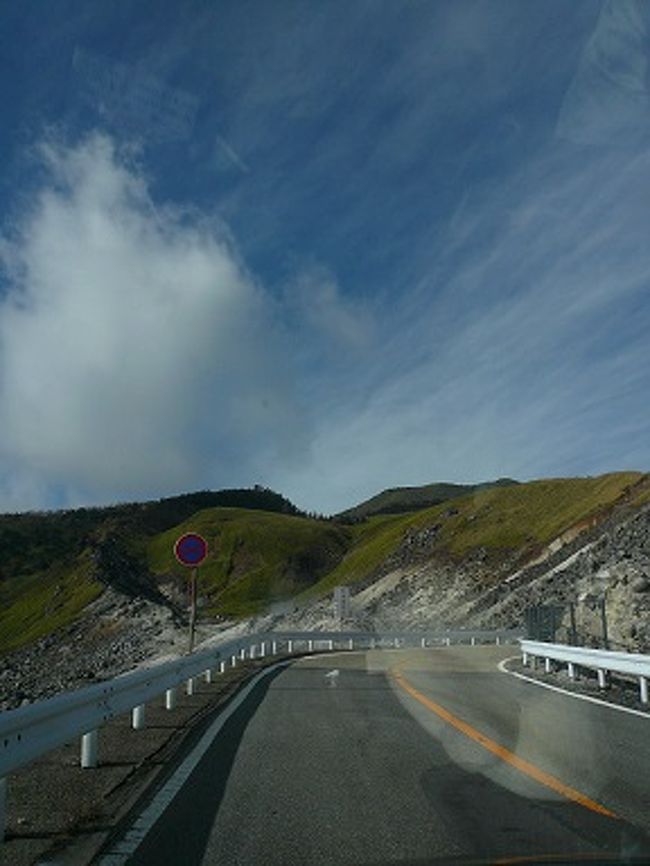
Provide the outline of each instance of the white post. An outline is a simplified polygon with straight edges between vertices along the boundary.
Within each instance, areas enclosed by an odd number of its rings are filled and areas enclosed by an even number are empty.
[[[598,684],[599,688],[604,689],[606,688],[606,674],[604,669],[598,669]]]
[[[236,655],[232,655],[231,660],[231,666],[233,667],[237,666],[236,665],[237,660]]]
[[[570,679],[575,679],[575,666],[573,662],[569,662],[568,665],[568,675]]]
[[[423,636],[423,638],[421,638],[421,648],[425,648],[426,646],[426,640]]]
[[[249,657],[250,659],[254,659],[255,655],[256,645],[251,645],[249,649]]]
[[[524,651],[522,654],[522,662],[523,666],[527,666],[528,660],[528,654]]]
[[[332,651],[334,647],[333,646],[333,640],[330,639],[328,643],[328,647],[329,651]]]
[[[209,684],[212,682],[212,671],[209,667],[204,673],[205,682]]]
[[[495,641],[496,645],[500,645],[500,637],[501,636],[497,635]]]
[[[450,646],[451,642],[449,637],[448,636],[445,640],[445,642],[446,646]]]
[[[349,641],[349,649],[352,650],[353,650],[354,646],[354,642],[352,638],[350,638]]]
[[[186,687],[186,692],[189,696],[193,695],[194,691],[194,678],[190,678],[187,680]]]
[[[399,646],[399,642],[398,638],[394,638],[393,645],[394,643],[394,648],[398,648]]]
[[[475,646],[476,640],[475,636],[472,636],[471,639],[471,646]],[[525,665],[525,660],[524,663]]]
[[[226,665],[225,661],[221,661],[219,667],[219,673],[222,674],[225,672],[225,667]]]
[[[0,842],[1,844],[4,840],[6,829],[6,812],[7,790],[7,778],[0,778]]]
[[[293,640],[289,639],[288,642],[288,646],[287,650],[288,654],[292,654],[293,652]]]
[[[308,644],[308,651],[311,652],[313,651],[313,640],[311,639],[309,639]]]
[[[137,706],[132,709],[132,728],[136,730],[144,729],[145,725],[145,705],[143,704]]]
[[[96,729],[83,735],[81,743],[81,768],[93,768],[97,767],[98,759],[98,732]]]
[[[272,653],[273,655],[277,654],[277,641],[275,640],[273,640],[272,645]]]
[[[647,704],[649,699],[648,694],[648,679],[644,676],[639,676],[640,694],[640,699],[642,703]]]
[[[246,652],[244,647],[240,648],[239,657],[242,660],[244,660],[246,656],[245,657],[245,652]]]
[[[551,670],[551,659],[547,657],[545,659],[545,672],[550,674]]]
[[[177,702],[177,691],[174,687],[166,690],[165,695],[165,706],[166,710],[171,710],[175,709]]]
[[[262,658],[265,657],[266,643],[267,642],[263,641],[261,643],[260,651],[260,655]]]

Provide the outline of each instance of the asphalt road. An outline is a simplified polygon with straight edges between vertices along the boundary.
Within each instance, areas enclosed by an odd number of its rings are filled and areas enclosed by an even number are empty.
[[[159,820],[148,831],[133,854],[117,854],[110,862],[141,866],[218,866],[293,864],[413,864],[490,861],[547,855],[585,856],[605,852],[615,857],[650,852],[650,720],[550,691],[499,672],[497,665],[513,648],[453,648],[421,651],[378,651],[307,658],[268,675],[234,711]]]

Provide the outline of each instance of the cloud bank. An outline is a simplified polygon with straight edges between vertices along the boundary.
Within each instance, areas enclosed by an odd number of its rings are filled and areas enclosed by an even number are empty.
[[[51,142],[38,149],[44,178],[38,193],[1,241],[4,288],[0,309],[0,466],[7,478],[7,505],[25,506],[37,490],[28,479],[62,490],[64,501],[82,501],[87,497],[136,497],[191,488],[257,481],[267,462],[286,463],[298,459],[307,442],[303,416],[292,392],[291,378],[273,305],[242,264],[225,229],[189,210],[156,209],[140,169],[117,151],[110,138],[97,134],[70,148]]]

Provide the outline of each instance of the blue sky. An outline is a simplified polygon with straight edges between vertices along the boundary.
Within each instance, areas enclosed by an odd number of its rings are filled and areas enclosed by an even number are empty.
[[[190,489],[267,484],[309,509],[330,513],[394,485],[595,473],[650,466],[650,247],[647,224],[650,144],[648,41],[650,10],[643,1],[401,0],[362,2],[196,2],[166,4],[77,2],[1,4],[0,273],[0,508],[10,510],[156,497]]]

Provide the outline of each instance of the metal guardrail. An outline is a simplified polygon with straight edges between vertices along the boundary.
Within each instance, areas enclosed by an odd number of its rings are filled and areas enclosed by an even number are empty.
[[[522,633],[509,630],[449,630],[442,632],[410,632],[394,631],[375,633],[353,632],[275,632],[251,634],[181,658],[143,669],[13,710],[0,712],[0,841],[4,838],[6,786],[6,775],[52,750],[81,736],[81,767],[96,768],[98,761],[98,732],[102,725],[127,712],[132,712],[132,728],[139,729],[145,726],[145,704],[165,695],[165,708],[171,711],[177,704],[179,687],[185,686],[187,694],[193,693],[196,678],[203,675],[209,683],[215,671],[221,672],[247,658],[257,659],[278,654],[291,655],[323,650],[366,648],[448,645],[460,643],[479,644],[516,642]]]
[[[586,668],[597,672],[599,688],[606,688],[607,682],[605,675],[609,672],[638,678],[641,702],[647,704],[649,699],[648,692],[648,680],[650,676],[650,655],[602,650],[526,640],[520,640],[524,665],[530,663],[534,665],[536,657],[544,659],[546,673],[551,671],[553,661],[567,663],[569,678],[574,679],[576,675],[576,667]]]

